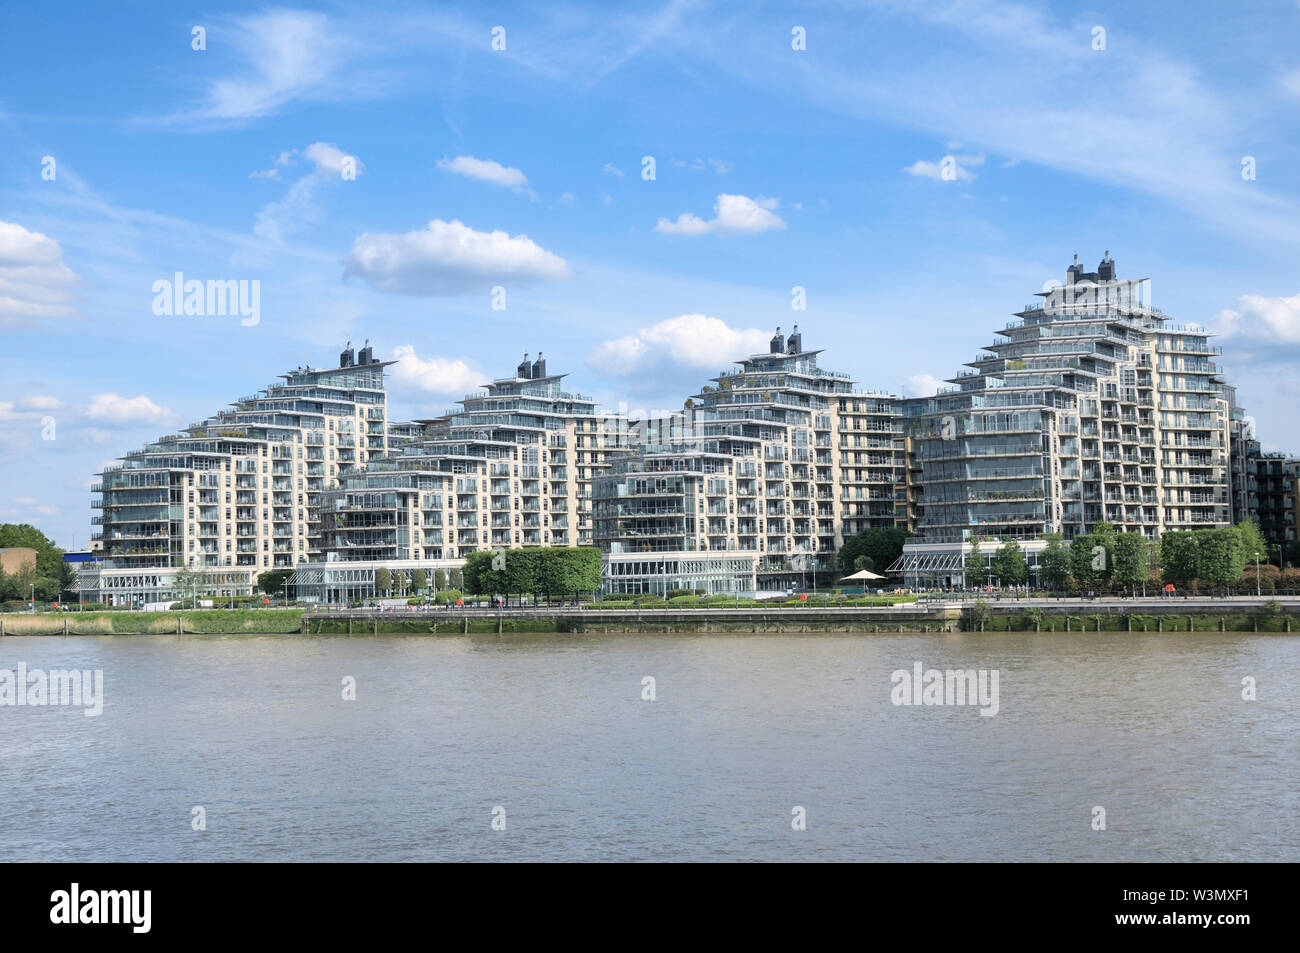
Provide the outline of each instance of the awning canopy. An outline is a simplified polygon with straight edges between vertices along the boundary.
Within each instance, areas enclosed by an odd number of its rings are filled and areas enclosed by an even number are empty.
[[[847,576],[841,578],[839,581],[843,582],[848,581],[854,581],[877,580],[884,579],[885,577],[864,569]]]
[[[964,557],[962,553],[954,551],[931,553],[905,553],[886,570],[891,573],[944,572],[955,572],[964,570]]]

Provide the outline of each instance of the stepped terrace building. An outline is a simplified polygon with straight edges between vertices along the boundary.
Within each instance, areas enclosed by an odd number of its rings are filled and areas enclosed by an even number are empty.
[[[787,341],[778,328],[768,352],[742,359],[738,370],[722,373],[693,397],[681,420],[644,429],[648,434],[669,433],[670,444],[644,444],[595,482],[595,541],[607,554],[607,590],[620,593],[662,592],[671,589],[702,589],[712,593],[785,588],[830,565],[829,559],[845,538],[872,527],[894,527],[907,513],[902,491],[906,483],[905,449],[897,400],[889,395],[858,393],[850,377],[818,367],[819,350],[805,350],[797,327]]]
[[[564,374],[550,375],[540,353],[536,361],[523,360],[513,376],[496,380],[461,401],[461,409],[434,419],[393,426],[390,452],[371,460],[366,471],[344,475],[338,488],[324,495],[322,531],[326,558],[298,568],[292,581],[300,598],[329,603],[372,596],[375,568],[397,570],[455,568],[473,551],[531,547],[591,545],[591,485],[609,467],[610,457],[626,450],[628,435],[625,415],[599,413],[593,399],[563,389]]]
[[[1205,329],[1178,326],[1142,297],[1145,279],[1120,280],[1108,252],[1095,273],[1085,273],[1077,261],[1066,270],[1066,283],[1040,293],[1043,302],[1024,309],[951,383],[956,386],[933,397],[906,402],[924,491],[920,525],[924,540],[911,546],[894,568],[915,585],[953,583],[960,579],[963,554],[977,537],[989,553],[1005,539],[1029,540],[1060,532],[1068,539],[1104,522],[1154,538],[1166,530],[1228,525],[1232,517],[1230,462],[1233,395],[1226,388]]]
[[[91,539],[102,542],[102,561],[88,565],[80,576],[84,599],[118,604],[168,601],[176,598],[175,574],[184,567],[200,574],[200,592],[215,596],[252,594],[257,575],[273,568],[287,568],[322,555],[320,510],[325,492],[337,485],[341,473],[388,449],[384,368],[392,362],[377,361],[368,345],[356,356],[350,346],[341,355],[337,369],[296,368],[260,393],[240,399],[229,409],[130,453],[102,472],[93,503],[99,530]]]

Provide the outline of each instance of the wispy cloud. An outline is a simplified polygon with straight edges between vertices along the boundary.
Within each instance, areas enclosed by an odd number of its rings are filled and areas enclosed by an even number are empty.
[[[463,154],[452,159],[444,157],[438,160],[437,165],[440,169],[472,179],[521,191],[528,189],[528,181],[521,169],[505,166],[493,160],[485,160]]]
[[[253,232],[258,236],[273,242],[281,242],[288,235],[309,224],[319,222],[323,214],[315,200],[320,187],[326,183],[353,179],[362,174],[364,167],[357,157],[344,153],[335,143],[315,142],[304,149],[281,152],[271,169],[253,175],[264,178],[276,178],[280,169],[294,164],[301,158],[311,163],[314,170],[293,183],[283,199],[266,205],[257,214]]]
[[[209,32],[207,56],[216,56],[219,49],[231,50],[241,59],[234,71],[211,82],[201,103],[168,119],[201,123],[238,123],[272,115],[297,101],[334,101],[358,99],[378,95],[387,84],[386,74],[378,67],[363,65],[393,45],[369,36],[357,22],[342,23],[336,18],[314,11],[279,9],[214,23]]]

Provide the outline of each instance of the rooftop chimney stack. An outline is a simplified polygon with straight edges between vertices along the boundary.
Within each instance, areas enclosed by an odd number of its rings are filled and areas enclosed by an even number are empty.
[[[533,379],[539,379],[546,376],[546,364],[541,351],[539,351],[537,360],[533,363],[531,375]]]
[[[367,365],[372,363],[376,363],[372,353],[372,349],[369,344],[369,340],[366,339],[363,347],[359,352],[357,361],[358,365]]]
[[[528,353],[526,352],[522,361],[517,368],[517,377],[523,379],[531,379],[531,366]]]
[[[797,354],[802,352],[802,338],[796,323],[788,339],[787,350],[787,354]]]
[[[777,354],[783,353],[785,349],[785,340],[782,334],[779,325],[775,334],[771,340],[770,345],[770,353]]]
[[[355,355],[349,340],[340,354],[339,365],[341,368],[352,367],[355,363]]]

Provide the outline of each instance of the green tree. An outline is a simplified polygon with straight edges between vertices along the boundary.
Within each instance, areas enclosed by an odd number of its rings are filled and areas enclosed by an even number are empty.
[[[1200,530],[1197,534],[1199,538],[1197,547],[1196,574],[1198,578],[1221,585],[1226,585],[1240,580],[1246,567],[1246,556],[1242,543],[1242,536],[1236,527],[1229,528]]]
[[[980,549],[979,541],[975,538],[972,542],[971,550],[965,555],[964,568],[965,581],[967,586],[980,586],[987,585],[989,577],[989,569],[986,558]]]
[[[1134,589],[1141,586],[1147,579],[1149,574],[1148,559],[1149,551],[1147,541],[1140,533],[1124,532],[1115,537],[1113,553],[1113,583]]]
[[[490,552],[472,552],[467,555],[462,575],[463,579],[463,588],[466,593],[478,595],[489,595],[502,592],[501,586],[504,581],[504,573],[494,572],[491,567],[494,554]],[[443,585],[438,587],[440,591],[447,586]]]
[[[411,572],[411,589],[415,592],[422,592],[428,588],[428,577],[426,571],[419,567]]]
[[[1061,534],[1054,533],[1047,536],[1047,546],[1039,556],[1039,580],[1044,586],[1059,590],[1066,589],[1070,580],[1070,559]]]
[[[503,591],[508,594],[535,595],[539,592],[539,554],[541,550],[534,548],[506,550],[505,555],[505,568],[503,586]]]
[[[60,597],[59,583],[56,578],[48,577],[36,577],[34,589],[35,600],[42,602],[51,603],[58,601]]]
[[[447,573],[442,569],[436,569],[434,573],[434,588],[438,590],[446,588],[448,584]]]
[[[874,562],[871,557],[864,555],[859,555],[853,561],[853,569],[855,572],[863,570],[870,571],[874,569]]]
[[[1160,561],[1162,577],[1164,581],[1180,586],[1187,585],[1197,578],[1198,566],[1198,534],[1188,531],[1167,531],[1160,537]]]
[[[450,571],[448,583],[451,588],[458,590],[463,589],[463,574],[461,569],[455,568]]]
[[[75,588],[76,574],[63,558],[64,552],[40,531],[29,524],[7,524],[0,524],[0,548],[31,548],[35,553],[35,570],[25,569],[22,573],[11,574],[6,586],[14,599],[27,599],[35,586],[35,595],[39,600],[51,602],[64,600],[64,589]]]
[[[580,547],[570,551],[568,581],[565,591],[569,593],[593,593],[600,590],[602,580],[603,554],[597,547]]]
[[[389,590],[392,584],[392,580],[390,572],[386,567],[377,567],[374,572],[374,588],[377,596],[385,595]]]
[[[856,560],[862,555],[871,560],[871,565],[865,568],[881,567],[881,571],[886,569],[901,556],[906,540],[915,535],[904,528],[889,528],[881,527],[867,530],[848,539],[836,554],[836,562],[839,569],[846,574],[856,570]]]
[[[192,607],[196,603],[201,584],[201,577],[197,572],[187,567],[183,567],[176,572],[174,579],[174,585],[181,602],[189,600]]]
[[[1010,540],[1002,545],[995,553],[992,562],[992,575],[998,579],[1003,586],[1020,586],[1028,579],[1028,570],[1026,560],[1019,543],[1014,540]]]
[[[1079,583],[1095,587],[1105,585],[1110,579],[1113,563],[1114,534],[1095,532],[1076,536],[1070,543],[1069,552],[1069,567],[1071,576]]]
[[[57,546],[41,532],[29,524],[7,524],[0,524],[0,548],[30,548],[36,552],[36,562],[35,575],[39,578],[58,578],[63,555],[63,550]]]
[[[1261,564],[1269,561],[1270,548],[1264,538],[1256,521],[1252,520],[1244,520],[1236,525],[1235,529],[1238,534],[1244,558],[1248,565],[1253,565],[1255,561],[1255,554],[1259,552]]]
[[[294,571],[290,569],[281,569],[264,572],[257,576],[257,585],[259,590],[269,596],[275,596],[282,590],[285,583]]]
[[[75,601],[78,597],[79,592],[78,588],[79,584],[77,573],[71,564],[61,558],[59,564],[59,571],[57,579],[59,594],[59,601],[68,600]]]

